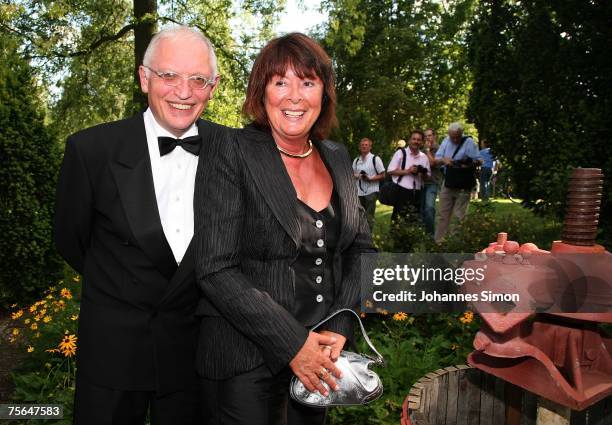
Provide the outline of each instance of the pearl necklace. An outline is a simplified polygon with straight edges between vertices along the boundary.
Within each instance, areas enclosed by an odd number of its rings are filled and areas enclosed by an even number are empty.
[[[276,145],[279,151],[283,154],[293,158],[305,158],[309,156],[312,153],[313,149],[313,145],[311,140],[308,140],[308,146],[309,146],[308,150],[304,153],[298,154],[290,152],[284,149],[277,144],[278,145]]]

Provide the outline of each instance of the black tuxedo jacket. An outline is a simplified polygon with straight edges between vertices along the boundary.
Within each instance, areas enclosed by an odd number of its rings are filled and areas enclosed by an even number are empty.
[[[212,163],[205,167],[201,161],[196,179],[195,222],[200,231],[194,238],[196,243],[196,274],[203,296],[195,313],[202,317],[197,359],[198,374],[207,378],[218,379],[234,376],[265,363],[273,374],[285,368],[305,342],[309,331],[293,317],[294,293],[294,275],[291,265],[298,255],[300,227],[297,212],[297,195],[271,135],[251,127],[237,131],[233,140],[211,146]],[[342,145],[329,141],[316,142],[316,147],[331,174],[340,205],[341,231],[337,248],[326,261],[333,261],[335,294],[330,312],[347,307],[353,308],[359,303],[359,253],[374,251],[364,211],[359,204],[349,154]],[[346,315],[341,315],[326,327],[348,337],[352,335],[353,319]]]
[[[129,119],[101,125],[78,132],[68,138],[57,190],[55,225],[55,240],[58,251],[74,269],[83,275],[82,295],[79,325],[77,360],[78,373],[91,382],[104,387],[127,390],[155,390],[162,394],[184,389],[194,383],[194,366],[197,324],[193,314],[199,296],[194,277],[194,248],[191,244],[178,268],[163,231],[158,211],[144,125],[143,114]],[[200,120],[196,123],[203,142],[202,154],[206,154],[206,145],[227,131],[224,127]]]

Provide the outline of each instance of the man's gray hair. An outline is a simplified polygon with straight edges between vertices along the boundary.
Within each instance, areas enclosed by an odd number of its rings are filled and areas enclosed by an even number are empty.
[[[462,124],[458,122],[452,122],[448,127],[448,132],[452,132],[454,133],[456,132],[463,133],[463,129],[464,131]]]
[[[182,37],[202,42],[206,46],[208,51],[210,64],[213,72],[213,76],[206,76],[214,79],[217,74],[217,59],[215,54],[213,45],[207,37],[198,30],[190,27],[180,25],[182,26],[174,26],[163,29],[154,35],[149,44],[145,52],[143,60],[143,65],[146,67],[151,67],[156,50],[161,40],[168,39],[175,39]]]

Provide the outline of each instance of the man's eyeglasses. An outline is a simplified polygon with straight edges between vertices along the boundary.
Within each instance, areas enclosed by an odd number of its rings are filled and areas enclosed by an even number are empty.
[[[165,71],[163,72],[155,70],[147,66],[143,65],[143,66],[151,71],[161,79],[162,79],[165,84],[172,87],[175,87],[179,85],[183,79],[187,79],[189,86],[193,89],[204,89],[210,85],[210,86],[214,85],[215,81],[214,79],[210,79],[200,75],[191,75],[189,76],[169,71]]]

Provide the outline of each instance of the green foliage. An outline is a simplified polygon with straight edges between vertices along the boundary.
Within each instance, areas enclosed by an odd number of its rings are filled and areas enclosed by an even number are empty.
[[[507,232],[510,240],[514,240],[520,243],[532,242],[544,249],[550,249],[552,241],[560,239],[561,223],[553,220],[539,220],[517,205],[515,209],[505,214],[498,209],[494,203],[479,203],[471,203],[469,207],[471,211],[449,236],[437,248],[438,252],[465,253],[474,253],[488,247],[489,243],[496,241],[498,232]]]
[[[56,175],[59,164],[60,153],[53,136],[44,125],[45,118],[37,98],[39,91],[35,84],[30,66],[15,53],[16,42],[5,35],[0,35],[0,129],[0,179],[3,183],[0,192],[0,306],[5,306],[19,299],[31,298],[60,278],[63,266],[53,247],[51,232]]]
[[[426,374],[441,368],[457,364],[464,364],[467,355],[471,350],[471,344],[478,326],[478,321],[474,321],[470,312],[463,315],[437,314],[427,314],[412,316],[400,314],[368,315],[364,323],[375,347],[379,350],[385,359],[385,367],[377,367],[376,371],[383,381],[384,393],[381,399],[365,406],[332,409],[328,416],[330,424],[394,424],[399,422],[403,402],[412,384]],[[358,340],[358,352],[367,353],[369,349],[364,341]]]
[[[74,357],[77,349],[76,329],[79,311],[78,295],[80,291],[79,276],[74,276],[45,291],[44,297],[30,305],[15,306],[12,313],[11,343],[16,344],[26,353],[23,362],[11,372],[16,389],[11,401],[25,403],[46,403],[61,404],[64,409],[64,418],[61,422],[51,421],[42,423],[71,424],[72,406],[74,397],[75,367]]]
[[[323,44],[333,59],[337,75],[339,131],[332,137],[348,144],[356,154],[358,140],[366,136],[378,143],[375,148],[376,153],[388,159],[393,152],[393,142],[400,138],[407,139],[411,129],[419,127],[443,130],[449,122],[463,118],[470,76],[462,51],[465,43],[466,23],[471,15],[473,0],[438,2],[351,0],[330,0],[323,3],[330,15],[329,22],[322,31]]]
[[[531,242],[543,249],[550,249],[552,241],[560,239],[561,223],[550,218],[546,219],[534,216],[530,211],[518,204],[509,201],[500,200],[488,203],[478,202],[470,202],[468,212],[462,223],[455,223],[454,228],[440,244],[436,244],[430,235],[426,233],[420,221],[416,220],[401,223],[395,227],[391,226],[386,227],[380,222],[389,218],[380,218],[384,213],[385,207],[378,206],[378,214],[376,228],[381,229],[374,237],[374,241],[378,249],[384,252],[443,253],[473,253],[483,250],[492,242],[496,241],[498,232],[507,232],[510,240],[515,240],[521,243]]]
[[[468,115],[475,123],[481,136],[489,139],[494,150],[511,173],[516,186],[515,191],[527,206],[538,212],[563,216],[568,178],[573,167],[602,168],[606,177],[600,217],[603,231],[599,240],[612,247],[612,147],[609,137],[612,131],[611,113],[612,108],[612,58],[608,53],[612,40],[612,4],[604,2],[530,0],[521,2],[482,0],[479,5],[470,35],[470,62],[474,77],[473,89],[470,96]]]
[[[19,50],[24,57],[32,59],[48,93],[52,124],[60,139],[82,128],[131,115],[140,108],[133,104],[134,80],[135,67],[134,26],[137,22],[133,15],[134,5],[143,1],[108,0],[75,2],[66,0],[47,2],[27,0],[15,5],[0,5],[0,29],[16,34],[20,39]],[[220,85],[205,114],[206,118],[226,125],[241,126],[242,120],[240,112],[252,56],[272,36],[271,27],[285,3],[268,0],[243,0],[237,4],[229,0],[210,0],[202,1],[188,0],[180,2],[160,1],[156,14],[146,14],[146,19],[155,21],[158,28],[179,24],[197,27],[210,39],[215,48],[218,60],[218,71],[222,77]],[[234,31],[235,22],[241,22],[241,30]]]

